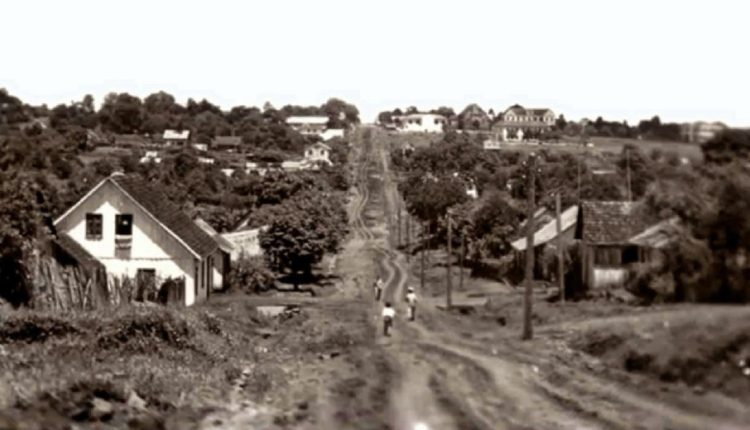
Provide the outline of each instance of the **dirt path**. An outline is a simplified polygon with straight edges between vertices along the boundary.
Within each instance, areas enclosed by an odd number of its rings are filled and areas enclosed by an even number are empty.
[[[360,188],[361,199],[355,215],[358,234],[373,251],[386,282],[385,299],[395,303],[398,313],[393,337],[379,339],[378,344],[399,367],[400,382],[392,385],[391,398],[391,425],[397,429],[412,429],[421,423],[432,429],[615,429],[619,428],[740,429],[742,425],[680,409],[618,385],[612,381],[594,376],[544,357],[540,359],[515,351],[514,343],[509,340],[490,347],[462,337],[456,330],[441,324],[427,326],[423,323],[424,317],[440,321],[441,311],[421,306],[418,313],[422,318],[415,322],[405,321],[406,308],[402,298],[409,281],[409,272],[405,256],[390,246],[388,220],[393,214],[400,197],[390,169],[387,142],[373,138],[369,145]],[[369,226],[364,217],[365,213],[375,216],[376,224]],[[567,373],[564,384],[558,383],[560,373]],[[379,316],[380,306],[374,307],[373,311]]]

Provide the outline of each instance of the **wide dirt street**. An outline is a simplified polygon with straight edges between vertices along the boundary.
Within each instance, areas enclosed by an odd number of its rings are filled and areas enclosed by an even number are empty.
[[[371,301],[369,323],[378,322],[378,327],[370,329],[377,338],[371,354],[389,365],[385,367],[370,366],[362,376],[370,386],[386,380],[387,402],[383,403],[378,427],[400,429],[613,429],[621,428],[722,429],[747,428],[749,415],[740,404],[704,402],[704,408],[696,407],[693,399],[673,395],[663,390],[642,389],[587,371],[601,364],[572,351],[556,339],[555,330],[543,330],[532,342],[520,342],[517,332],[503,331],[488,332],[487,327],[464,317],[446,313],[432,304],[421,304],[416,322],[407,321],[404,297],[407,285],[415,287],[420,295],[418,278],[414,277],[405,256],[395,248],[394,229],[386,220],[395,220],[395,209],[399,197],[393,172],[389,167],[389,135],[375,129],[362,128],[354,140],[358,158],[358,191],[350,210],[354,234],[340,258],[338,267],[345,282],[356,287],[359,300]],[[376,272],[375,266],[386,282],[385,299],[396,305],[397,317],[392,337],[382,337],[379,317],[382,304],[373,300],[371,285]],[[334,427],[376,428],[366,415],[335,421]],[[608,318],[604,318],[585,324],[608,324]],[[411,261],[418,275],[418,259],[416,255]]]

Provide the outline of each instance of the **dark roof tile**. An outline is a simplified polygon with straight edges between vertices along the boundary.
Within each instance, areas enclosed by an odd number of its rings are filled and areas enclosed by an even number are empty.
[[[194,252],[202,257],[212,253],[217,247],[216,241],[193,222],[193,220],[175,205],[171,203],[163,193],[139,177],[128,175],[114,175],[109,178],[119,187],[189,247]]]

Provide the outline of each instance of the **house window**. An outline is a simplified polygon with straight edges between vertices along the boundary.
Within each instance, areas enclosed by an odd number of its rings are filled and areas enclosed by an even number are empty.
[[[88,213],[86,215],[86,239],[91,240],[101,240],[102,236],[102,222],[103,218],[102,214]]]
[[[640,261],[639,249],[638,246],[629,246],[624,248],[622,254],[622,263],[625,264],[635,263]]]
[[[132,236],[132,232],[133,214],[119,214],[115,216],[115,234],[118,236]]]
[[[594,262],[596,266],[617,267],[622,265],[622,252],[621,248],[617,247],[596,247]]]

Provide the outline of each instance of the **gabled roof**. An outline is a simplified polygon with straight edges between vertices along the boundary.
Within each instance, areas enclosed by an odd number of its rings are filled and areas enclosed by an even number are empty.
[[[214,238],[217,243],[218,247],[223,251],[227,253],[231,253],[234,249],[234,245],[226,239],[219,234],[213,227],[204,220],[199,217],[195,219],[196,225],[209,235]]]
[[[520,105],[516,104],[512,106],[505,110],[504,114],[510,113],[514,113],[516,115],[526,115],[526,109]]]
[[[190,135],[190,130],[182,130],[180,131],[168,129],[163,132],[163,139],[178,140],[187,140]]]
[[[239,146],[242,142],[241,136],[217,136],[213,139],[212,144],[214,146]]]
[[[576,232],[576,238],[581,239],[588,243],[601,244],[626,244],[636,234],[645,228],[645,221],[635,214],[636,203],[632,202],[612,201],[605,202],[601,201],[586,201],[581,203]]]
[[[115,145],[130,146],[139,146],[151,144],[150,143],[149,139],[144,136],[136,134],[117,134],[114,138]]]
[[[321,125],[325,125],[329,122],[329,118],[326,116],[291,116],[286,119],[286,124],[300,124]]]
[[[659,249],[664,247],[672,243],[678,238],[682,231],[682,227],[679,218],[675,217],[660,222],[649,227],[629,239],[630,243],[640,246]]]
[[[165,229],[197,257],[205,257],[214,251],[218,245],[211,236],[206,233],[193,222],[191,218],[170,202],[164,194],[154,186],[136,176],[130,175],[124,175],[120,173],[111,175],[103,180],[73,206],[55,221],[55,225],[69,215],[77,207],[103,185],[109,181],[113,184],[150,215]]]
[[[534,234],[534,247],[544,244],[557,237],[557,219],[553,217],[553,219],[540,227]],[[561,220],[561,231],[564,232],[576,224],[578,216],[578,206],[574,205],[562,212],[560,216]],[[527,245],[526,237],[522,237],[511,244],[513,248],[519,251],[525,250]]]
[[[322,142],[317,142],[307,146],[306,149],[316,147],[322,147],[330,151],[331,149],[332,148],[328,145]]]
[[[536,108],[532,109],[527,109],[527,113],[531,115],[538,116],[543,116],[548,113],[554,113],[550,110],[552,109],[544,108]]]

